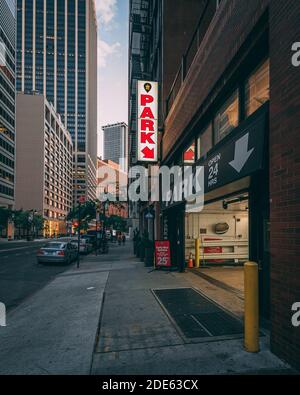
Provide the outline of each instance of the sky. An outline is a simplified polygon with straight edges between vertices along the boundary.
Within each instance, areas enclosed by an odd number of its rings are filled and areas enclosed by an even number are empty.
[[[96,6],[98,25],[98,134],[98,156],[103,155],[103,142],[101,128],[103,125],[120,122],[127,122],[128,118],[128,34],[128,24],[129,0],[96,0]]]

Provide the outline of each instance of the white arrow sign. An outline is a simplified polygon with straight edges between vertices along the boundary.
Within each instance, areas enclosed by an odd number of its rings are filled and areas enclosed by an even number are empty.
[[[231,165],[239,174],[243,168],[254,150],[254,148],[248,151],[249,133],[248,133],[243,136],[243,137],[236,141],[235,146],[235,156],[233,161],[229,162],[230,166]]]

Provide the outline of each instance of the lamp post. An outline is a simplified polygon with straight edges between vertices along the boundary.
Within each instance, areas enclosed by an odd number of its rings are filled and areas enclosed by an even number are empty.
[[[103,209],[104,223],[104,231],[106,231],[106,225],[105,227],[106,223],[106,211],[109,205],[109,201],[107,200],[106,200],[103,205]]]
[[[77,268],[79,268],[80,264],[80,241],[81,223],[81,204],[85,203],[85,198],[86,197],[82,196],[79,198],[78,209],[78,249],[77,264]]]
[[[99,244],[99,235],[98,224],[100,221],[100,211],[101,207],[99,201],[96,205],[96,250],[95,252],[96,256],[97,256]]]

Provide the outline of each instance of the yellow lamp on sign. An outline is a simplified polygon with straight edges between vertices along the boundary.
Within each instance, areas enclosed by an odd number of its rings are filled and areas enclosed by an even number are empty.
[[[151,91],[152,87],[153,86],[149,83],[145,83],[144,87],[147,93],[149,93]]]

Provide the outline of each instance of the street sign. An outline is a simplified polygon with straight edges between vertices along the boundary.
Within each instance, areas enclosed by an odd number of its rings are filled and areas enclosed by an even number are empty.
[[[265,126],[265,116],[263,115],[250,125],[244,129],[233,138],[216,150],[204,161],[203,165],[205,169],[205,193],[215,189],[235,181],[263,168],[263,157]]]
[[[236,133],[230,139],[225,142],[218,144],[211,154],[204,160],[196,164],[194,168],[194,175],[197,167],[204,167],[204,193],[206,193],[247,176],[263,168],[264,151],[266,127],[266,114],[264,113],[255,118],[256,119]],[[176,186],[171,183],[170,190],[170,200],[166,202],[162,202],[161,206],[163,210],[173,207],[180,202],[174,201],[175,191],[178,195],[182,186],[177,185],[178,190],[176,192]],[[203,203],[200,195],[199,206]]]
[[[170,243],[170,241],[169,240],[165,240],[163,241],[155,241],[155,263],[156,267],[170,267],[171,265]]]
[[[137,108],[138,130],[137,134],[138,148],[138,160],[142,162],[157,162],[158,158],[158,83],[151,81],[138,81],[138,103]]]
[[[154,219],[154,217],[151,213],[147,213],[145,216],[146,219]]]

